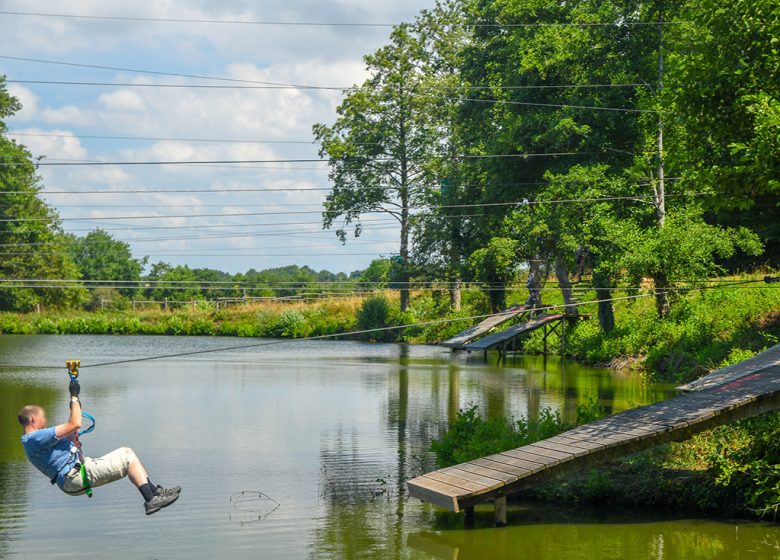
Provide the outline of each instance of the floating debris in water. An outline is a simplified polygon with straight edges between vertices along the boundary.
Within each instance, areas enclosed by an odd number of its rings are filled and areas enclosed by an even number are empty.
[[[235,493],[230,496],[229,501],[232,507],[229,517],[231,522],[246,525],[256,523],[264,520],[280,507],[280,503],[273,498],[262,492],[256,491],[244,491]]]

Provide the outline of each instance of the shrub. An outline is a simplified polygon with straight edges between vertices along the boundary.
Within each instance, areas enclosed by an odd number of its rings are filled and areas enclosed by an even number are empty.
[[[387,299],[383,296],[371,296],[364,301],[357,314],[357,330],[383,329],[390,326],[391,308]],[[391,331],[385,330],[377,330],[361,335],[361,338],[382,341],[392,340],[395,335]]]
[[[438,467],[445,467],[479,458],[543,440],[563,432],[575,426],[593,421],[604,416],[605,411],[592,399],[586,403],[578,405],[575,425],[566,424],[562,419],[559,412],[547,407],[542,410],[538,420],[533,421],[522,418],[514,423],[504,419],[487,420],[478,415],[478,405],[473,405],[459,412],[455,421],[441,437],[432,441],[431,449],[436,455],[436,459]]]

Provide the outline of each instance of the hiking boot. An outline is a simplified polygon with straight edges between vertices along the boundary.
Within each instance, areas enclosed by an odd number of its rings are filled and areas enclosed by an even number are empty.
[[[174,486],[169,488],[165,488],[157,484],[155,492],[156,495],[165,496],[178,495],[181,491],[181,486]]]
[[[151,500],[144,503],[146,515],[150,515],[158,511],[163,508],[168,506],[175,502],[179,497],[179,493],[170,493],[166,495],[159,494],[154,496]],[[170,490],[169,488],[164,490]]]

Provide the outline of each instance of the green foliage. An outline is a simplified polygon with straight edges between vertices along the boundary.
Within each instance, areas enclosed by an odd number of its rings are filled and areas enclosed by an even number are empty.
[[[468,258],[468,265],[477,280],[487,284],[489,297],[493,311],[503,310],[506,306],[505,292],[502,287],[516,276],[518,263],[518,251],[519,242],[513,239],[500,237],[494,237],[489,240],[486,247],[475,250]]]
[[[357,314],[357,330],[381,329],[391,326],[391,307],[387,299],[383,295],[369,297],[365,299]],[[380,341],[387,341],[395,339],[395,333],[387,330],[377,330],[360,335],[366,339],[370,339]]]
[[[391,276],[392,263],[390,259],[374,259],[362,273],[359,278],[360,282],[365,283],[365,288],[370,289],[377,289],[386,288]]]
[[[101,288],[90,290],[90,298],[85,307],[91,311],[114,310],[127,310],[130,306],[129,300],[118,290],[113,288]]]
[[[776,203],[780,188],[780,163],[777,156],[780,139],[780,50],[777,45],[780,34],[780,5],[774,0],[738,0],[726,3],[715,0],[691,0],[681,3],[675,14],[679,20],[690,22],[667,32],[668,78],[663,100],[680,129],[669,146],[669,157],[692,189],[710,191],[718,195],[705,199],[708,207],[716,211],[718,220],[727,224],[744,225],[759,232],[768,246],[768,255],[777,265],[780,236],[780,208]]]
[[[138,290],[140,284],[132,285],[140,282],[141,272],[146,260],[133,258],[129,244],[115,239],[108,232],[98,229],[89,233],[84,237],[69,236],[69,250],[72,258],[81,273],[83,279],[95,281],[122,281],[122,286],[117,288],[118,292],[124,296],[132,297]]]
[[[7,93],[4,77],[0,76],[0,162],[0,205],[0,238],[7,249],[0,260],[0,279],[55,279],[78,280],[80,276],[77,268],[70,256],[62,251],[64,241],[57,213],[44,202],[40,195],[40,184],[32,154],[23,146],[5,136],[6,126],[4,120],[22,107],[19,102]],[[74,282],[66,287],[28,287],[29,282],[21,282],[19,286],[0,288],[0,310],[29,311],[40,305],[46,307],[75,307],[85,301],[87,294],[79,282]]]
[[[647,299],[621,303],[616,306],[617,328],[607,335],[592,321],[580,321],[567,331],[566,353],[584,362],[605,365],[613,361],[636,361],[660,380],[683,381],[753,354],[780,341],[780,290],[758,285],[758,289],[713,289],[695,290],[679,298],[670,315],[663,319],[658,319],[653,305]],[[527,351],[541,351],[542,342],[539,334],[534,334],[526,345]]]
[[[549,408],[542,409],[538,419],[533,421],[523,418],[512,424],[504,419],[485,419],[478,414],[478,407],[474,404],[460,411],[455,421],[441,437],[432,441],[431,448],[436,455],[438,467],[445,467],[497,453],[552,437],[577,425],[590,422],[604,416],[604,411],[594,399],[578,405],[575,425],[569,425],[562,420],[559,412]]]
[[[755,256],[761,254],[762,248],[757,236],[744,228],[726,229],[707,224],[696,209],[688,208],[667,215],[665,226],[642,229],[631,227],[624,228],[620,231],[624,252],[621,262],[631,278],[636,282],[645,277],[656,277],[663,275],[672,281],[676,280],[693,281],[702,280],[724,271],[717,261],[733,256],[738,249]]]

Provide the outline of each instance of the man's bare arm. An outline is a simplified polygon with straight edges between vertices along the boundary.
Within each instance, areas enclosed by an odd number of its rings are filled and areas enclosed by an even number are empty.
[[[82,419],[80,403],[78,397],[71,397],[70,408],[70,416],[68,421],[55,427],[55,436],[58,438],[70,437],[77,433],[82,425]]]

